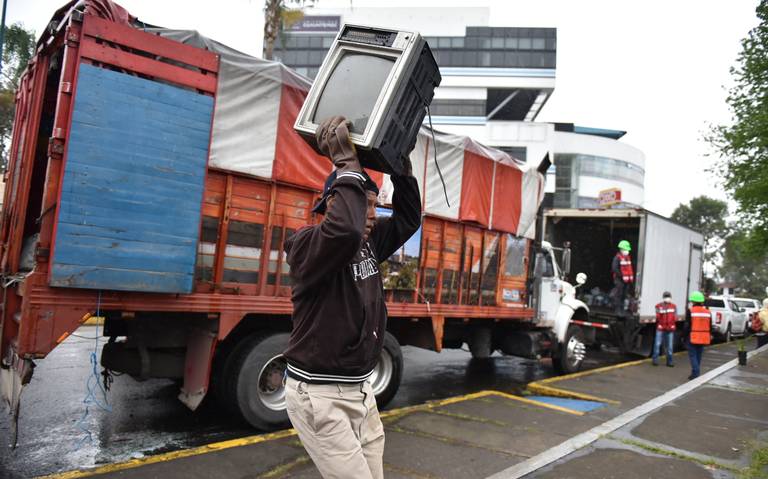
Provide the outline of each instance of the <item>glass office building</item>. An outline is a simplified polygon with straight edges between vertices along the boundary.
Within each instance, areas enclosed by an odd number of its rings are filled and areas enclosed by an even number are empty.
[[[363,25],[383,25],[398,29],[419,31],[430,45],[441,71],[442,81],[430,106],[432,123],[437,130],[467,135],[487,145],[502,149],[519,160],[537,163],[548,153],[553,164],[547,176],[547,201],[551,207],[597,207],[600,190],[621,189],[624,207],[642,206],[644,199],[644,156],[640,151],[620,141],[623,131],[581,127],[566,123],[544,123],[534,121],[554,91],[557,60],[557,29],[490,26],[490,9],[481,7],[432,9],[422,8],[361,8],[350,9],[310,9],[304,18],[288,27],[277,41],[274,50],[274,57],[304,75],[313,79],[343,23]]]

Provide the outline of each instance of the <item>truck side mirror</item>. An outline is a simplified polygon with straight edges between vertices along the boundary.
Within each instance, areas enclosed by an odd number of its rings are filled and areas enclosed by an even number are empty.
[[[581,272],[576,275],[576,281],[577,285],[581,286],[581,285],[585,284],[588,278],[586,274],[582,272]]]
[[[571,271],[571,255],[570,242],[564,242],[563,246],[562,261],[562,267],[564,275],[569,275]]]

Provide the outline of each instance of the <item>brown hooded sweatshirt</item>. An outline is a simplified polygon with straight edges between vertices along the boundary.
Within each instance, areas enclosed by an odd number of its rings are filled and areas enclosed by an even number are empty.
[[[416,232],[421,222],[421,203],[417,182],[412,176],[391,177],[394,187],[393,216],[377,219],[367,241],[363,241],[367,203],[361,174],[342,173],[333,185],[334,200],[320,224],[302,228],[286,241],[285,247],[292,280],[293,328],[285,356],[288,362],[288,375],[299,381],[314,383],[362,382],[370,376],[381,353],[386,327],[387,315],[379,264],[386,260]]]

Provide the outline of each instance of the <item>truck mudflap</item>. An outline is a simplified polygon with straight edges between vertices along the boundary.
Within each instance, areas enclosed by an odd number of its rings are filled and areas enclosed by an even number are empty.
[[[12,416],[11,427],[11,447],[15,448],[17,444],[18,434],[18,421],[20,409],[20,402],[23,389],[30,381],[32,376],[35,365],[32,360],[20,358],[11,347],[7,354],[0,362],[0,393],[3,399],[8,405]]]

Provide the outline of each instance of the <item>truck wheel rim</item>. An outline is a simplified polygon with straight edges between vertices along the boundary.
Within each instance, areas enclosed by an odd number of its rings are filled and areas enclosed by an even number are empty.
[[[390,383],[392,379],[394,367],[392,357],[388,351],[385,348],[382,352],[378,362],[369,380],[370,380],[374,395],[379,395],[385,390]]]
[[[270,410],[279,411],[285,410],[285,389],[283,380],[287,363],[282,353],[270,359],[261,370],[259,374],[257,391],[260,402]]]
[[[567,344],[566,359],[569,365],[574,368],[581,363],[585,356],[586,349],[584,344],[577,337],[573,336],[569,339]]]

